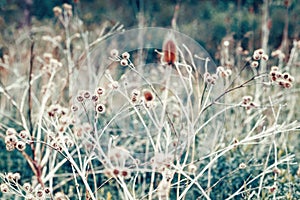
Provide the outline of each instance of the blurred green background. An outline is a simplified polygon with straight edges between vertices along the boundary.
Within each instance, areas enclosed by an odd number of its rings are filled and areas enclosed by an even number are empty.
[[[82,19],[85,25],[87,30],[92,30],[99,26],[105,22],[113,23],[120,22],[127,29],[140,26],[148,26],[171,27],[172,20],[176,6],[178,10],[176,21],[178,31],[188,35],[197,41],[208,50],[210,54],[214,55],[221,40],[225,37],[233,37],[234,39],[243,41],[244,48],[251,50],[248,46],[249,40],[254,49],[260,47],[262,11],[263,0],[229,0],[225,1],[215,0],[150,0],[125,0],[121,1],[117,0],[53,0],[49,1],[41,0],[0,0],[0,27],[2,34],[1,40],[3,40],[4,31],[9,26],[21,27],[29,25],[37,24],[46,20],[50,20],[55,21],[52,10],[54,6],[60,6],[64,3],[68,3],[74,5],[74,13]],[[268,0],[269,6],[269,28],[271,33],[269,41],[270,49],[275,49],[280,46],[283,36],[283,31],[285,24],[288,24],[288,35],[290,43],[294,39],[300,39],[300,25],[300,3],[296,0]]]

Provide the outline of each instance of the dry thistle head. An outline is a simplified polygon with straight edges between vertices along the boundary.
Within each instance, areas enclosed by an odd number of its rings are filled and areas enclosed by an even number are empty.
[[[23,189],[27,192],[31,192],[32,191],[31,184],[29,183],[24,183],[23,185]]]
[[[129,59],[130,58],[130,54],[127,52],[123,52],[125,53],[121,53],[123,54],[121,55],[123,59]]]
[[[29,138],[30,135],[28,131],[24,130],[22,130],[22,132],[21,130],[19,134],[20,138],[21,138],[25,140]]]
[[[13,128],[8,128],[6,131],[6,135],[8,136],[17,134],[16,130]]]
[[[121,65],[124,66],[128,66],[129,62],[128,64],[128,60],[123,58],[120,62]]]
[[[116,58],[119,56],[119,51],[116,49],[112,49],[110,52],[111,57]]]
[[[259,65],[258,61],[252,61],[250,65],[252,68],[255,68],[259,66]]]
[[[248,166],[244,163],[240,163],[239,165],[239,169],[244,169]]]
[[[16,146],[17,150],[22,151],[24,151],[26,147],[26,143],[22,141],[18,141],[16,144]]]
[[[45,195],[44,190],[40,189],[36,191],[36,197],[38,197],[40,199],[44,199],[45,197]]]
[[[163,65],[165,63],[168,65],[174,65],[178,58],[177,57],[177,46],[174,38],[172,34],[169,34],[166,38],[163,44],[162,49],[163,53],[162,57],[162,61]]]
[[[0,189],[2,193],[8,193],[9,192],[9,188],[7,184],[6,183],[2,183],[0,186]]]
[[[144,98],[144,99],[146,102],[150,102],[154,100],[155,96],[153,94],[150,90],[144,90],[143,94]]]
[[[57,17],[62,14],[62,9],[59,7],[57,6],[53,8],[53,12],[56,17]]]
[[[105,93],[105,89],[102,87],[98,87],[95,92],[96,94],[100,96],[104,94]]]
[[[100,104],[97,105],[96,108],[97,113],[102,114],[105,112],[105,105],[100,103]]]

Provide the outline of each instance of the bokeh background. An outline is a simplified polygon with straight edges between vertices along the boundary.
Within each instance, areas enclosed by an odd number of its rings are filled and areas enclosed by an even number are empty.
[[[55,19],[53,15],[53,6],[60,6],[64,3],[72,4],[75,8],[75,14],[83,20],[87,30],[93,30],[104,23],[108,23],[112,25],[118,22],[124,25],[126,29],[143,26],[176,28],[179,31],[188,35],[197,41],[213,55],[215,54],[220,43],[224,37],[235,39],[237,41],[241,40],[242,44],[245,49],[261,47],[261,27],[263,12],[263,5],[267,2],[269,6],[269,12],[268,27],[270,31],[269,43],[270,49],[280,48],[283,38],[288,37],[290,44],[295,39],[299,39],[300,35],[300,6],[299,1],[295,0],[228,0],[224,1],[216,0],[150,0],[125,0],[121,1],[117,0],[65,0],[67,1],[55,0],[48,1],[40,0],[0,0],[0,29],[1,31],[0,42],[4,40],[7,28],[12,26],[20,28],[28,25],[33,26],[48,21],[55,23]],[[288,29],[288,35],[284,36],[284,28]],[[172,19],[175,19],[176,23],[172,25]],[[288,45],[285,51],[289,50]]]

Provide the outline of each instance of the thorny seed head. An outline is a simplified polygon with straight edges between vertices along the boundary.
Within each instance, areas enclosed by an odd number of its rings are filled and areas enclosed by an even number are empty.
[[[62,9],[59,7],[57,6],[53,8],[54,15],[57,17],[62,14]]]
[[[93,95],[92,97],[92,101],[96,103],[98,101],[99,97],[97,95]]]
[[[92,94],[88,91],[84,91],[83,93],[83,97],[86,99],[89,99],[91,95]]]
[[[174,65],[177,60],[177,46],[175,41],[172,37],[165,40],[162,49],[163,53],[162,62],[167,64],[170,65]]]
[[[8,136],[17,134],[16,130],[13,128],[8,128],[6,131],[6,135]]]
[[[25,139],[29,139],[27,138],[31,135],[27,132],[29,131],[23,130],[22,131],[21,130],[19,134],[20,138]]]
[[[49,187],[46,187],[45,189],[44,187],[44,191],[46,195],[50,194],[51,191]]]
[[[264,50],[260,48],[260,49],[255,50],[254,53],[255,54],[263,55],[264,54]]]
[[[15,145],[18,140],[17,136],[15,135],[7,135],[5,138],[5,144],[8,144]]]
[[[6,176],[7,179],[9,180],[13,180],[13,173],[12,172],[8,172]]]
[[[252,57],[254,61],[255,60],[260,60],[261,59],[261,55],[256,53],[254,53]]]
[[[122,59],[120,62],[121,65],[124,66],[128,66],[128,60],[126,59]]]
[[[112,173],[113,171],[113,175],[117,176],[118,174],[119,176],[120,170],[115,168],[116,169],[113,169]]]
[[[244,163],[240,163],[239,165],[239,169],[244,169],[248,166]]]
[[[295,81],[293,80],[295,80],[293,76],[290,76],[288,79],[288,81],[291,83]]]
[[[24,190],[28,192],[31,192],[31,184],[29,183],[24,183],[23,186]]]
[[[118,57],[119,53],[120,52],[116,49],[112,49],[110,53],[110,55],[114,58]]]
[[[96,93],[100,96],[104,94],[105,90],[104,88],[100,87],[99,86],[96,90]]]
[[[22,141],[18,141],[16,144],[16,146],[17,150],[22,151],[24,151],[26,147],[26,143]]]
[[[15,145],[11,144],[6,144],[6,150],[9,151],[13,151],[15,149]]]
[[[287,89],[292,87],[294,85],[292,83],[288,82],[284,82],[284,86],[283,84],[284,88],[288,88]]]
[[[21,177],[20,173],[17,172],[13,174],[12,177],[13,180],[18,181],[22,178]]]
[[[78,111],[78,106],[76,105],[72,105],[71,108],[72,111],[74,112]]]
[[[125,59],[129,59],[130,58],[130,54],[128,52],[124,52],[123,54],[122,52],[122,58]]]
[[[2,193],[8,193],[9,192],[9,188],[7,184],[6,183],[2,183],[0,186],[0,189]]]
[[[129,179],[130,177],[130,171],[127,169],[122,169],[120,174],[121,174],[122,177],[126,179]]]
[[[101,114],[105,112],[105,105],[103,104],[98,104],[96,107],[96,111]]]
[[[258,67],[259,63],[256,61],[252,61],[250,65],[253,69],[254,68]]]
[[[283,79],[287,80],[287,78],[288,80],[290,76],[289,73],[286,72],[282,74]]]
[[[40,189],[38,191],[37,189],[36,195],[38,198],[42,198],[46,196],[45,195],[44,190]]]
[[[253,98],[252,96],[244,96],[243,98],[243,102],[245,102],[247,104],[254,99]]]
[[[78,95],[76,98],[79,103],[82,103],[84,101],[84,97],[82,95]]]
[[[150,90],[145,90],[143,93],[145,101],[147,102],[152,101],[154,100],[154,96]]]

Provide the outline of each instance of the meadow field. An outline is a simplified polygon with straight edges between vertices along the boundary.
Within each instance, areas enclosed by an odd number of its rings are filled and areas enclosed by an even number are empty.
[[[300,4],[295,0],[193,1],[111,1],[21,1],[0,1],[0,148],[0,199],[52,199],[56,200],[73,199],[124,199],[128,200],[143,199],[210,199],[214,200],[233,199],[300,199],[300,107],[300,90],[298,77],[300,77]]]

